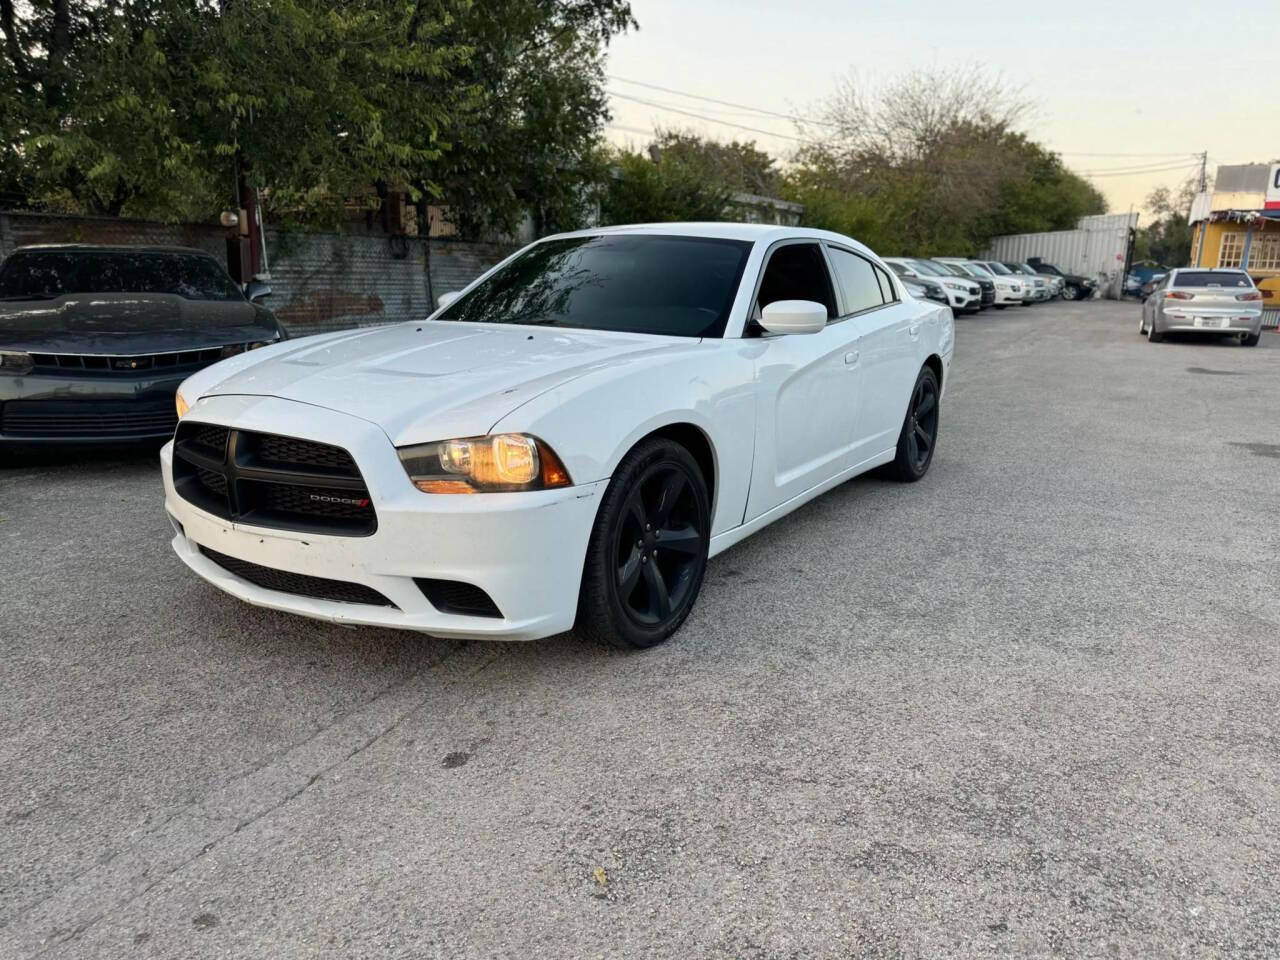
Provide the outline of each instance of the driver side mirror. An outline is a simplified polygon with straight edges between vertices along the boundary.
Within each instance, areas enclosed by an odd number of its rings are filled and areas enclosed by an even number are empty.
[[[457,299],[460,295],[460,291],[447,291],[439,295],[437,299],[437,304],[440,309],[446,307]]]
[[[766,305],[762,310],[759,323],[767,332],[777,334],[814,334],[824,329],[828,320],[827,307],[820,303],[806,300],[779,300]]]
[[[262,281],[254,280],[246,284],[245,295],[248,300],[256,303],[271,295],[272,291],[271,287]]]

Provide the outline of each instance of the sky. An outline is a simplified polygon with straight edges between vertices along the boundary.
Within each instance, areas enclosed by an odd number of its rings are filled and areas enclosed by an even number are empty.
[[[1157,185],[1175,186],[1198,169],[1200,152],[1207,151],[1210,172],[1215,165],[1280,160],[1280,85],[1276,42],[1280,26],[1275,0],[1233,0],[1224,4],[1170,0],[1159,4],[1114,0],[1052,0],[1021,4],[916,0],[862,4],[843,0],[631,0],[640,28],[612,41],[607,64],[613,121],[607,132],[613,142],[643,145],[654,127],[688,129],[719,140],[747,139],[783,158],[796,146],[794,123],[756,111],[813,117],[841,78],[853,75],[862,86],[874,87],[914,69],[983,68],[1019,91],[1034,107],[1024,131],[1063,156],[1064,162],[1102,190],[1113,213],[1142,209],[1144,199]],[[774,132],[777,136],[735,128],[722,121]],[[732,102],[750,111],[681,94]]]

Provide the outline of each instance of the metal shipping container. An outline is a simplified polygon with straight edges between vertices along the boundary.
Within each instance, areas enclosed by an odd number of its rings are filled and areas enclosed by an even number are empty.
[[[1097,278],[1102,296],[1117,300],[1121,294],[1126,255],[1131,230],[1136,228],[1138,215],[1131,213],[1089,216],[1079,219],[1076,230],[999,236],[992,238],[983,258],[1005,261],[1025,261],[1032,257],[1038,257],[1067,273]]]

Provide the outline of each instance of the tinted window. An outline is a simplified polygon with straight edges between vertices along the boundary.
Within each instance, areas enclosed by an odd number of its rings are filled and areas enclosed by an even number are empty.
[[[1206,287],[1211,286],[1251,288],[1253,285],[1249,277],[1243,273],[1216,271],[1184,271],[1177,272],[1173,277],[1172,286],[1177,287]]]
[[[770,303],[782,300],[800,299],[823,303],[827,308],[829,319],[837,315],[834,293],[822,253],[817,243],[786,244],[775,249],[770,256],[761,285],[757,303],[761,309]]]
[[[694,337],[714,337],[722,335],[751,246],[747,241],[671,236],[619,234],[554,240],[539,243],[448,307],[436,320],[522,324]]]
[[[243,300],[240,291],[222,267],[213,258],[203,255],[149,251],[43,251],[19,251],[10,256],[0,269],[0,298],[8,300],[52,298],[67,294],[112,293],[140,293],[171,294],[194,300]]]
[[[916,260],[912,261],[920,272],[930,276],[951,276],[955,275],[953,272],[943,268],[944,267],[929,260]]]
[[[886,303],[896,302],[898,298],[895,288],[887,272],[882,269],[878,266],[873,264],[873,268],[880,283],[883,298]]]
[[[852,313],[882,305],[885,300],[879,280],[871,263],[863,258],[840,248],[829,248],[833,266],[844,294],[844,313]]]

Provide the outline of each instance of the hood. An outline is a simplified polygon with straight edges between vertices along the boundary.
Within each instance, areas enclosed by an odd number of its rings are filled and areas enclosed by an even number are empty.
[[[218,373],[221,363],[198,375],[199,396],[251,395],[279,397],[350,414],[380,426],[397,446],[487,433],[495,423],[526,401],[599,365],[628,361],[644,355],[696,346],[700,341],[688,338],[508,325],[424,321],[362,330],[343,335],[287,342],[264,350],[262,360],[243,367],[248,357],[223,362],[234,372],[206,387],[205,379]]]
[[[219,301],[189,300],[173,294],[105,293],[101,294],[74,294],[46,300],[0,301],[0,347],[40,352],[111,353],[134,354],[196,349],[226,344],[274,338],[278,330],[271,312],[247,301]]]

